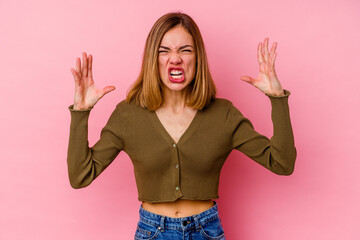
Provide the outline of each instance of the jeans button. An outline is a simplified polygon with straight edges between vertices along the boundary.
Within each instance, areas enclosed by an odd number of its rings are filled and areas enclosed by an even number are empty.
[[[182,222],[183,226],[185,226],[189,223],[186,221],[184,221]]]

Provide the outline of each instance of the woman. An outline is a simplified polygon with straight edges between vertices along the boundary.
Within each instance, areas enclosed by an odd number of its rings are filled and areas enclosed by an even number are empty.
[[[287,100],[290,93],[282,88],[274,70],[276,43],[268,50],[268,38],[258,45],[259,77],[255,79],[244,75],[241,79],[255,86],[270,98],[272,105],[272,118],[274,125],[274,134],[271,140],[255,131],[249,120],[244,117],[228,100],[215,97],[215,86],[208,68],[204,44],[198,27],[188,15],[181,13],[170,13],[161,17],[154,25],[147,38],[140,75],[127,94],[127,98],[118,104],[101,133],[101,139],[90,149],[87,140],[87,122],[90,110],[100,98],[116,88],[111,86],[100,89],[95,87],[92,77],[92,56],[83,53],[83,65],[77,58],[76,69],[71,69],[75,82],[75,92],[74,105],[70,106],[71,122],[68,155],[68,166],[70,182],[73,188],[86,187],[103,171],[122,150],[128,154],[132,161],[141,205],[139,211],[140,217],[134,239],[226,239],[218,213],[217,205],[219,178],[222,167],[227,157],[234,148],[241,151],[254,160],[276,174],[289,175],[293,172],[296,155]]]

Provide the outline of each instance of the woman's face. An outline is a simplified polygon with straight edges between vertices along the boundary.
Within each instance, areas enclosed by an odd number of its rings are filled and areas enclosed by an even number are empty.
[[[164,91],[172,90],[170,91],[181,91],[185,89],[194,78],[195,74],[196,58],[194,42],[192,37],[186,29],[179,25],[171,29],[164,35],[159,48],[158,62],[160,77],[165,89]]]

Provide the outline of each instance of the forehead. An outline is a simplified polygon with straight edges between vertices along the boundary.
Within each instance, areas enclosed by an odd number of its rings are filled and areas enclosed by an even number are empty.
[[[177,48],[184,45],[190,45],[194,46],[194,43],[193,38],[191,35],[184,27],[180,26],[176,26],[165,33],[163,37],[161,42],[161,46],[166,46],[172,48]]]

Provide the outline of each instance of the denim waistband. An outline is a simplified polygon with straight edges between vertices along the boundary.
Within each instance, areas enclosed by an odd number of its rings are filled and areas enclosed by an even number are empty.
[[[142,208],[142,203],[139,210],[140,220],[149,224],[151,224],[161,229],[169,228],[172,229],[185,230],[185,228],[191,228],[196,227],[197,230],[200,225],[204,224],[208,221],[212,220],[213,218],[218,217],[218,207],[216,201],[213,200],[214,204],[211,208],[200,213],[191,216],[176,218],[160,215],[150,212]]]

